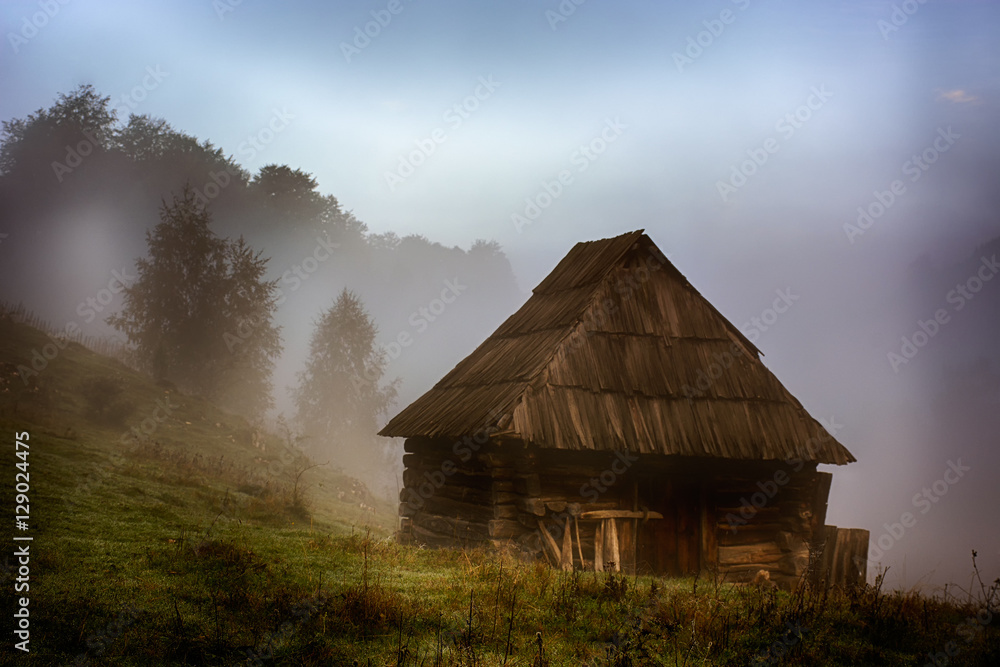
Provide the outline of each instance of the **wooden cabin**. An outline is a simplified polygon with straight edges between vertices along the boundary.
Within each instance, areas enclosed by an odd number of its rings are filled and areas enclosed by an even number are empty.
[[[817,464],[845,465],[856,459],[790,394],[760,360],[761,352],[690,284],[641,230],[613,238],[579,243],[534,290],[527,302],[431,389],[388,422],[380,435],[406,438],[399,540],[434,546],[510,545],[559,567],[679,575],[713,571],[735,582],[765,576],[787,588],[807,575],[835,583],[864,582],[868,532],[824,526],[831,473],[817,471]]]

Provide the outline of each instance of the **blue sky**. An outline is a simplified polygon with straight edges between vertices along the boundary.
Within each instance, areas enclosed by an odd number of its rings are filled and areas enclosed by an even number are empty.
[[[316,175],[322,192],[333,194],[373,230],[422,234],[435,241],[467,248],[478,237],[500,240],[525,292],[539,282],[575,242],[644,228],[701,292],[737,325],[764,311],[778,290],[790,287],[802,298],[759,342],[767,364],[815,416],[842,415],[845,442],[864,463],[836,471],[830,521],[876,529],[905,508],[911,492],[953,452],[944,444],[922,463],[912,459],[912,440],[927,429],[913,400],[927,392],[919,372],[892,374],[884,356],[915,323],[893,306],[916,260],[946,267],[967,257],[979,243],[1000,235],[999,204],[1000,3],[981,1],[773,2],[720,0],[692,3],[565,1],[464,3],[410,0],[345,3],[240,1],[53,3],[59,9],[28,39],[25,26],[47,3],[11,1],[0,4],[0,118],[22,117],[85,82],[117,100],[142,84],[149,68],[165,73],[133,111],[165,118],[177,129],[214,142],[252,172],[269,163],[288,164]],[[973,496],[927,519],[908,556],[915,575],[959,571],[936,566],[953,553],[939,539],[947,525],[965,525]],[[898,179],[906,188],[873,224],[853,239],[846,228]],[[276,112],[292,119],[259,150],[247,150],[249,137],[261,137]],[[391,188],[385,174],[399,171],[400,160],[421,163]],[[925,153],[935,158],[913,181],[906,163]],[[374,36],[346,58],[344,50],[367,25]],[[511,217],[530,210],[539,205],[538,216],[519,229]],[[544,197],[562,172],[570,174],[557,197]],[[981,546],[1000,565],[1000,542]]]
[[[212,140],[251,170],[270,162],[287,163],[315,174],[323,190],[334,194],[374,230],[422,233],[444,243],[467,246],[477,236],[497,238],[514,254],[550,243],[561,249],[584,236],[605,234],[610,220],[620,229],[661,224],[684,237],[713,235],[707,224],[676,230],[681,221],[701,218],[738,224],[779,192],[787,204],[821,201],[825,210],[846,213],[941,125],[954,124],[978,135],[963,148],[966,154],[995,147],[995,136],[985,138],[996,102],[998,48],[993,37],[1000,8],[988,2],[926,2],[894,32],[878,26],[893,17],[893,3],[615,3],[583,2],[562,22],[550,23],[560,3],[439,3],[401,0],[397,15],[387,13],[388,1],[340,5],[218,1],[169,3],[68,2],[15,54],[10,38],[39,7],[37,2],[5,2],[0,117],[22,116],[86,80],[116,100],[140,84],[149,65],[168,74],[133,111],[165,117],[179,129]],[[575,149],[593,139],[608,118],[619,118],[628,130],[530,228],[518,233],[510,219],[546,180],[567,166]],[[816,85],[833,94],[736,195],[723,203],[716,186],[746,154],[774,133],[775,121],[798,108]],[[447,137],[411,176],[391,192],[384,176],[438,127]],[[265,127],[276,108],[295,116],[288,128],[253,158],[239,147]],[[445,112],[474,93],[479,77],[492,77],[499,85],[457,128],[445,122]],[[340,48],[372,19],[372,11],[392,18],[349,62]],[[723,28],[694,59],[679,69],[674,57],[712,25]],[[524,265],[526,289],[542,275]]]

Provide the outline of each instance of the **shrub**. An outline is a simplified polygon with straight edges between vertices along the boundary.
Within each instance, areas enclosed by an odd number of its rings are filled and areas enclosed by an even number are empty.
[[[101,376],[89,378],[83,382],[82,391],[86,401],[90,418],[97,422],[114,426],[122,426],[135,409],[134,403],[122,396],[126,385],[120,376]]]

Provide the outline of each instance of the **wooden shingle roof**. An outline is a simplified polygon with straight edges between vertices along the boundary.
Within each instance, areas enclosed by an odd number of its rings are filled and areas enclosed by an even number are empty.
[[[627,450],[649,453],[762,460],[797,459],[843,465],[856,459],[817,422],[760,361],[760,351],[688,283],[641,229],[615,238],[579,243],[534,290],[530,299],[430,390],[389,421],[379,434],[392,437],[463,437],[488,427],[534,446],[570,450]]]

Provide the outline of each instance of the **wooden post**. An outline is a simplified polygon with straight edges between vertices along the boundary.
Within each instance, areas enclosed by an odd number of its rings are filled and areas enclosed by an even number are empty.
[[[714,496],[710,493],[708,480],[702,480],[699,492],[699,530],[701,535],[700,546],[700,570],[710,570],[718,566],[718,542],[715,521],[716,514],[713,506]]]
[[[633,548],[631,568],[631,574],[634,576],[637,570],[638,550],[639,533],[638,532],[638,518],[632,518],[632,532]],[[633,497],[632,510],[638,512],[638,483],[637,478],[633,478]]]
[[[573,518],[576,535],[576,539],[578,554],[580,562],[580,567],[582,571],[584,568],[584,560],[582,550],[582,541],[580,535],[579,524],[577,518],[574,516]]]
[[[603,543],[604,541],[603,520],[595,527],[595,541],[594,548],[595,550],[594,565],[595,572],[600,572],[604,569],[603,560]]]
[[[605,556],[609,564],[613,563],[613,571],[617,572],[621,570],[620,554],[617,534],[616,519],[608,519],[603,522],[606,524],[605,535],[606,543]]]
[[[559,566],[561,562],[561,558],[560,549],[558,545],[547,529],[541,518],[536,518],[542,536],[544,545],[548,547],[547,555],[551,554],[553,557],[553,565]]]
[[[572,547],[571,517],[567,516],[565,522],[563,540],[561,550],[560,566],[563,571],[573,571],[573,566],[572,562],[573,558]]]

